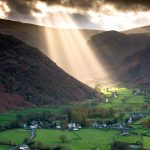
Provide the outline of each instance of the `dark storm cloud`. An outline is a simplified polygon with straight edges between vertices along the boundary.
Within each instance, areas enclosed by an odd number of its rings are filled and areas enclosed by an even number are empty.
[[[104,3],[108,3],[114,5],[117,9],[124,10],[150,10],[150,0],[104,0]]]
[[[82,9],[88,9],[92,8],[94,3],[98,1],[96,0],[90,0],[90,3],[89,0],[0,0],[1,1],[6,2],[9,7],[11,11],[10,13],[18,12],[18,13],[26,15],[31,14],[31,11],[35,11],[38,12],[39,10],[35,8],[36,1],[37,3],[38,1],[47,3],[47,5],[61,5],[66,7],[70,7]]]
[[[150,0],[0,0],[1,1],[3,1],[7,3],[11,11],[10,11],[9,15],[12,16],[16,15],[17,13],[25,15],[30,15],[32,10],[33,11],[38,12],[39,10],[35,8],[35,5],[37,1],[45,2],[46,3],[49,5],[61,5],[67,7],[77,8],[83,10],[85,10],[92,9],[96,11],[97,10],[101,7],[101,5],[107,4],[111,4],[115,6],[117,9],[122,10],[136,10],[134,11],[143,10],[149,10],[150,8]]]
[[[64,6],[80,8],[85,9],[89,9],[93,8],[94,4],[95,5],[99,8],[102,3],[104,4],[108,3],[113,4],[116,8],[121,9],[133,9],[137,7],[141,8],[142,9],[149,9],[150,7],[150,0],[39,0],[45,2],[50,5],[58,4],[59,5],[64,5]]]
[[[72,7],[85,9],[89,9],[94,6],[92,5],[96,2],[98,1],[96,0],[39,0],[45,2],[49,5],[56,5],[54,4],[62,5],[68,7]]]
[[[2,2],[6,2],[9,7],[11,11],[11,13],[13,13],[17,12],[21,14],[27,15],[31,13],[31,10],[35,11],[39,11],[35,8],[35,2],[37,1],[33,0],[2,0]]]

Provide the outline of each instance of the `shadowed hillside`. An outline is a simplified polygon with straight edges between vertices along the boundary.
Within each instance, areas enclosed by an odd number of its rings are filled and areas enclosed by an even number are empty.
[[[112,78],[116,81],[122,82],[125,84],[135,85],[140,84],[149,84],[149,70],[150,60],[148,56],[149,56],[150,52],[150,35],[149,33],[145,34],[127,34],[121,33],[114,31],[108,31],[96,35],[91,38],[90,43],[95,49],[95,52],[98,58],[98,59],[103,60],[103,64],[105,64],[105,66],[110,74],[110,78]],[[136,62],[137,64],[134,63]]]
[[[144,49],[149,49],[150,45],[150,37],[149,26],[145,26],[145,27],[136,28],[132,30],[124,31],[124,33],[120,32],[112,31],[103,32],[94,30],[80,30],[92,47],[94,47],[93,51],[100,62],[109,74],[109,79],[113,79],[115,81],[123,82],[128,85],[130,81],[133,86],[133,84],[132,80],[134,81],[134,85],[138,84],[142,84],[146,82],[148,79],[148,75],[146,72],[142,73],[143,75],[140,74],[136,76],[132,75],[136,72],[129,70],[133,67],[131,62],[127,65],[123,62],[130,57],[134,58],[134,54],[135,55],[141,52],[146,50]],[[28,24],[21,23],[7,20],[4,20],[0,19],[0,32],[3,33],[12,35],[32,46],[37,48],[41,50],[44,54],[48,54],[48,49],[46,41],[45,30],[46,29],[47,30],[52,34],[57,35],[55,31],[62,30],[67,30],[65,29],[57,29],[45,28],[40,26]],[[145,59],[144,61],[147,61],[147,65],[149,63],[149,59]],[[94,72],[89,72],[94,76],[95,76]],[[68,30],[71,34],[71,32],[76,30]],[[61,49],[61,46],[57,46],[60,47],[57,49]],[[143,63],[142,59],[140,63]],[[97,81],[97,78],[93,79]],[[140,54],[138,57],[141,58]],[[134,34],[129,34],[131,33],[136,33]],[[138,80],[135,79],[138,77]],[[144,67],[148,68],[148,66]]]
[[[124,69],[123,73],[125,73],[121,75],[125,81],[123,81],[129,83],[130,80],[130,85],[139,83],[145,85],[150,85],[150,47],[147,47],[147,48],[128,57],[124,60],[122,65],[125,66]]]
[[[140,27],[128,30],[127,30],[123,32],[127,34],[132,34],[145,33],[150,33],[150,26],[142,26],[144,27]]]
[[[21,41],[16,39],[12,36],[0,34],[0,59],[1,57],[0,66],[0,74],[1,94],[3,93],[13,95],[13,94],[17,95],[16,98],[19,97],[21,103],[25,101],[28,101],[27,105],[35,104],[38,105],[46,105],[51,104],[64,103],[81,100],[93,97],[95,96],[95,91],[70,76],[61,69],[53,62],[37,49],[34,48],[27,45]],[[11,101],[10,96],[3,96],[0,100],[2,102],[5,98],[5,102],[7,98]],[[11,102],[10,105],[11,108]]]
[[[50,28],[36,25],[24,23],[22,23],[14,21],[0,19],[0,33],[11,35],[12,35],[17,38],[34,47],[40,49],[43,53],[47,55],[48,51],[49,51],[49,47],[47,47],[47,42],[45,34],[45,29],[49,34],[53,35],[60,31],[67,30],[68,34],[70,31],[70,33],[77,30],[78,29],[64,29]],[[85,38],[85,39],[89,40],[91,37],[92,36],[101,32],[103,31],[93,30],[81,29],[77,31],[79,31],[82,33]],[[59,37],[56,38],[59,39]]]

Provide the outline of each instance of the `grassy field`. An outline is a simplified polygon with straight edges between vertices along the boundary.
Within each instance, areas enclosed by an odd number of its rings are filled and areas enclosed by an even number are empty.
[[[30,135],[30,131],[26,130],[16,129],[12,129],[14,130],[9,130],[1,132],[0,133],[0,141],[12,141],[14,143],[18,144],[22,144],[22,143],[24,139],[29,137]]]
[[[101,150],[110,150],[110,147],[112,140],[123,141],[123,142],[134,143],[137,141],[141,141],[141,137],[137,135],[124,136],[120,136],[118,135],[119,131],[115,130],[97,129],[82,129],[79,131],[74,132],[82,139],[77,139],[77,136],[72,132],[67,130],[65,131],[59,130],[41,129],[37,129],[36,132],[36,136],[34,139],[34,141],[39,141],[46,146],[62,145],[65,146],[69,147],[72,150],[90,150],[93,148],[98,148]],[[9,130],[2,132],[0,132],[0,141],[11,141],[17,144],[22,144],[23,140],[28,137],[30,136],[30,135],[29,131],[25,130],[17,129],[13,129],[15,130]],[[143,137],[144,148],[146,149],[150,149],[150,137],[144,136]],[[66,135],[67,139],[68,142],[64,144],[63,145],[59,139],[59,137],[62,135]],[[8,146],[6,146],[0,145],[0,150],[7,150],[8,148]],[[139,132],[140,133],[143,131]]]
[[[61,107],[47,108],[49,107],[38,107],[34,108],[30,108],[13,110],[6,112],[0,114],[0,124],[3,124],[16,120],[16,116],[19,115],[25,116],[26,115],[34,113],[41,113],[45,111],[49,111],[55,114],[61,113],[63,108]]]
[[[100,90],[105,96],[110,97],[111,97],[112,92],[117,92],[118,96],[115,98],[113,98],[111,103],[101,103],[97,106],[101,108],[106,108],[121,109],[132,107],[133,108],[137,108],[141,105],[145,103],[144,100],[144,96],[138,95],[140,96],[134,96],[132,95],[132,91],[131,89],[123,88],[109,88],[109,91],[106,90],[106,88],[101,88]],[[126,102],[124,102],[121,100],[125,98],[126,97],[127,97],[126,100]]]
[[[122,136],[119,135],[115,137],[114,140],[119,141],[123,141],[127,143],[137,143],[135,142],[140,141],[141,143],[142,139],[141,141],[141,136],[136,135]]]
[[[89,150],[95,146],[101,149],[102,150],[109,150],[110,148],[110,144],[114,135],[118,133],[118,131],[110,130],[91,129],[90,129],[82,129],[82,130],[75,132],[82,138],[77,140],[74,138],[77,138],[76,135],[72,134],[74,133],[69,131],[49,130],[37,130],[35,139],[33,140],[38,141],[39,141],[43,143],[44,145],[48,145],[61,144],[59,140],[59,136],[62,135],[66,135],[68,139],[68,143],[66,145],[72,149],[70,150]]]
[[[100,88],[99,91],[103,92],[107,97],[111,96],[112,92],[117,92],[118,95],[117,98],[113,98],[113,99],[112,103],[100,103],[95,107],[99,108],[103,108],[107,109],[108,108],[112,108],[118,110],[122,109],[122,110],[126,108],[128,109],[132,107],[132,108],[139,109],[141,105],[145,104],[143,96],[134,96],[132,95],[132,91],[131,89],[123,88],[109,88],[109,91],[107,91],[107,88],[103,87],[105,88]],[[72,106],[67,106],[51,107],[52,108],[44,107],[31,108],[23,109],[11,110],[0,114],[0,125],[3,124],[16,120],[16,117],[18,114],[24,116],[30,114],[37,113],[41,113],[45,111],[50,111],[55,114],[61,114],[63,110],[67,107],[74,107],[76,106],[75,104]],[[123,103],[122,99],[125,97],[128,97],[125,103]],[[91,106],[90,104],[92,101],[90,100],[85,102],[86,103],[90,106]],[[127,111],[126,115],[128,115],[129,111]],[[82,108],[82,104],[83,102],[81,102],[81,106]],[[78,105],[80,105],[79,103]],[[88,103],[89,102],[89,105]]]
[[[9,146],[1,145],[0,146],[0,150],[8,150],[9,148]]]
[[[150,137],[143,136],[145,137],[143,137],[144,149],[150,150]]]
[[[136,135],[124,136],[116,136],[120,132],[116,130],[106,129],[88,129],[81,129],[80,131],[74,132],[78,134],[76,135],[72,132],[68,131],[55,130],[45,129],[36,129],[36,137],[32,140],[38,141],[45,145],[50,146],[59,144],[68,147],[72,150],[90,150],[93,148],[99,148],[99,150],[110,150],[110,145],[115,135],[115,141],[116,140],[130,143],[134,143],[141,140],[140,136]],[[132,90],[125,88],[109,88],[109,90],[106,88],[100,88],[99,90],[105,94],[105,96],[110,97],[112,96],[112,92],[117,92],[117,97],[113,99],[112,103],[99,102],[92,106],[91,104],[92,100],[86,101],[85,103],[81,102],[80,108],[84,107],[84,103],[90,107],[105,108],[112,108],[117,111],[115,111],[114,115],[103,118],[104,121],[109,121],[115,119],[113,118],[122,113],[124,114],[124,118],[128,118],[132,113],[137,111],[144,113],[149,112],[149,104],[144,102],[144,96],[139,95],[134,97],[132,94]],[[78,107],[78,104],[71,105],[73,106],[67,105],[56,107],[50,107],[52,108],[45,107],[29,108],[25,109],[11,110],[7,112],[0,114],[0,125],[16,120],[17,115],[27,116],[25,115],[36,113],[41,113],[45,111],[49,111],[54,114],[58,115],[59,114],[64,114],[64,110],[69,107],[72,108]],[[0,141],[11,141],[17,144],[21,144],[25,138],[30,137],[30,131],[18,129],[8,130],[0,132]],[[138,134],[144,134],[143,138],[144,148],[146,149],[150,149],[150,129],[144,128],[143,123],[146,119],[150,118],[148,115],[146,117],[133,123],[131,126],[135,128],[131,131]],[[62,144],[59,139],[60,135],[66,135],[68,141],[66,144]],[[0,150],[5,150],[9,148],[6,146],[0,145]],[[146,104],[148,107],[147,109],[141,109],[143,104]],[[87,118],[90,120],[100,119],[99,117],[97,118]],[[127,97],[126,102],[121,100]],[[81,138],[82,139],[77,139],[77,135]]]

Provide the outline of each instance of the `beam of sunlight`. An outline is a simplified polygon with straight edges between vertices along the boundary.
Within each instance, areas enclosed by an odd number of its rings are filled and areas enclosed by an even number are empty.
[[[103,78],[107,77],[108,73],[105,71],[104,66],[101,61],[100,59],[97,59],[92,48],[90,47],[82,34],[80,30],[74,29],[69,29],[63,28],[55,29],[45,28],[45,34],[47,41],[47,53],[48,57],[52,59],[55,63],[68,73],[79,80],[85,83],[89,80],[94,80]],[[68,13],[63,13],[57,12],[59,13],[54,13],[54,14],[53,18],[52,18],[48,16],[39,18],[40,22],[44,24],[48,24],[48,22],[53,23],[53,19],[57,19],[57,20],[61,25],[65,27],[70,22],[73,26],[78,27],[74,21]]]
[[[6,18],[8,12],[9,14],[10,10],[6,2],[2,1],[0,1],[0,18]]]

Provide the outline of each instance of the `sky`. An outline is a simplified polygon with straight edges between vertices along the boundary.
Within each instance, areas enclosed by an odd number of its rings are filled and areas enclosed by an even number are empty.
[[[150,25],[150,0],[0,0],[0,18],[14,20],[22,22],[37,24],[51,27],[60,28],[81,28],[85,29],[108,30],[116,30],[120,31],[142,26]],[[74,21],[66,20],[66,16],[72,18],[70,19]]]

